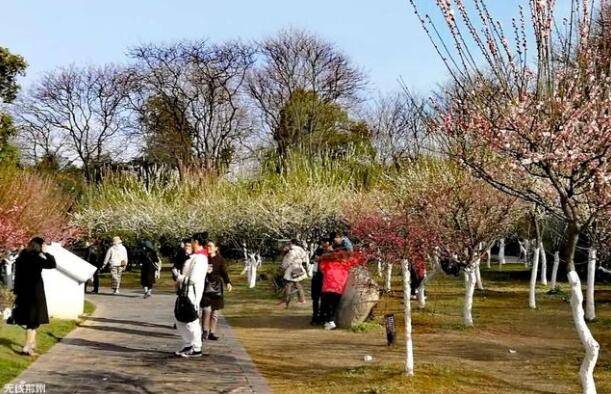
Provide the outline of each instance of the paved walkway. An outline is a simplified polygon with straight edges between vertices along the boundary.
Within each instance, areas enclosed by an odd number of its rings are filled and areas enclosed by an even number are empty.
[[[141,293],[129,290],[115,297],[107,294],[91,295],[87,298],[97,305],[95,313],[48,352],[42,356],[12,382],[42,383],[46,384],[46,393],[211,393],[266,393],[270,391],[265,381],[257,371],[250,358],[223,318],[220,322],[221,340],[217,342],[209,341],[205,344],[203,357],[196,359],[180,359],[171,354],[180,346],[180,339],[173,327],[173,311],[174,296],[170,294],[154,294],[152,298],[142,299]]]

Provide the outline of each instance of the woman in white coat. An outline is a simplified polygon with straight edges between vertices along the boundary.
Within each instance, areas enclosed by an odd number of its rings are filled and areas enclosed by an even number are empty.
[[[193,253],[185,263],[176,281],[181,286],[188,286],[188,297],[195,307],[199,308],[200,302],[203,294],[208,267],[207,248],[207,235],[204,233],[198,233],[193,236],[192,243]],[[183,344],[182,348],[174,354],[178,356],[189,358],[192,357],[201,357],[202,351],[201,326],[197,317],[194,321],[187,323],[176,321],[176,326],[178,331],[182,338]]]

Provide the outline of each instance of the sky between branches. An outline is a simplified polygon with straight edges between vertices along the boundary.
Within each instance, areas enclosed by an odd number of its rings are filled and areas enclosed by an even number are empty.
[[[305,28],[335,43],[370,75],[371,92],[395,90],[399,88],[398,81],[401,77],[409,88],[425,93],[446,80],[446,71],[418,23],[407,0],[320,0],[298,1],[276,0],[233,0],[229,1],[207,0],[2,0],[0,4],[0,44],[25,57],[29,64],[28,75],[21,81],[25,88],[44,71],[73,63],[80,64],[122,63],[126,61],[125,50],[131,46],[149,42],[166,42],[183,39],[198,39],[207,37],[215,41],[240,38],[244,40],[260,39],[288,27]],[[509,30],[511,17],[517,16],[517,4],[528,4],[523,0],[490,0],[490,9]],[[438,14],[433,0],[419,0],[426,10]],[[565,13],[570,1],[558,1],[559,13]]]

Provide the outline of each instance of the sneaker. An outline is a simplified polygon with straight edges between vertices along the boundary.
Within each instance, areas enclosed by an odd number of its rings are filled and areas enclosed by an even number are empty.
[[[327,330],[332,330],[336,329],[336,324],[332,321],[324,324],[324,329]]]
[[[208,331],[202,331],[202,335],[201,336],[202,342],[208,339]]]
[[[184,358],[193,358],[200,357],[202,356],[202,352],[201,350],[197,351],[192,348],[186,352],[181,353],[180,356]]]
[[[181,355],[190,351],[192,351],[192,346],[188,346],[183,348],[182,349],[175,352],[174,354],[177,356],[183,356]]]
[[[207,338],[209,340],[216,341],[220,340],[218,339],[220,338],[213,333],[210,333]]]

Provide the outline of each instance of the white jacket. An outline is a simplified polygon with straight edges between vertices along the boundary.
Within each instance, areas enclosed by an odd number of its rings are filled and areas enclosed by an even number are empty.
[[[289,251],[285,255],[282,262],[282,269],[284,269],[284,279],[290,281],[300,281],[306,278],[307,274],[303,266],[304,263],[307,262],[308,258],[307,252],[301,247],[296,245],[291,245]],[[300,268],[304,271],[302,276],[296,278],[292,277],[291,272]]]
[[[122,266],[121,262],[124,261],[126,264],[128,261],[128,257],[126,248],[121,244],[117,244],[110,247],[107,252],[105,257],[103,266],[109,265],[112,267]]]
[[[208,259],[206,255],[200,254],[192,254],[188,260],[184,264],[182,271],[177,278],[178,283],[182,284],[189,280],[188,285],[189,285],[188,296],[195,306],[199,308],[205,285],[205,281],[208,269]]]

